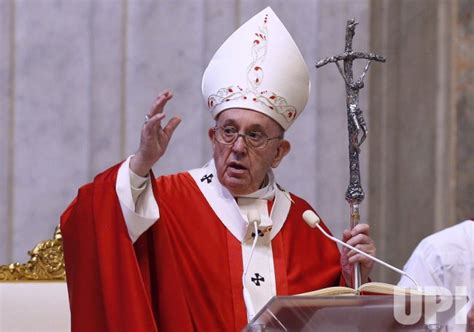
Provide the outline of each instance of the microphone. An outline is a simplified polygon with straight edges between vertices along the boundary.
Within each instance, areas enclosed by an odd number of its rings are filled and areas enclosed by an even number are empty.
[[[247,216],[249,225],[253,224],[254,228],[254,234],[255,234],[250,253],[250,255],[246,263],[242,277],[243,291],[243,295],[245,304],[247,309],[248,317],[248,322],[252,319],[255,314],[255,309],[249,292],[245,285],[245,278],[247,274],[248,270],[254,251],[258,238],[258,226],[260,225],[261,221],[260,213],[255,209],[253,209],[248,212]]]
[[[312,228],[318,228],[326,237],[339,244],[345,247],[355,251],[360,254],[388,268],[400,274],[405,276],[413,282],[418,289],[419,287],[418,283],[408,274],[404,271],[397,268],[379,259],[356,248],[328,234],[320,225],[320,218],[311,210],[306,210],[302,216],[306,223]]]

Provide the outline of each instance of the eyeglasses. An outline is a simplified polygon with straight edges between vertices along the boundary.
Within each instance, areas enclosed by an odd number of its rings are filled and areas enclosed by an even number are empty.
[[[253,131],[246,133],[242,134],[238,132],[236,128],[232,126],[226,126],[222,127],[214,127],[213,129],[215,133],[216,140],[220,143],[228,145],[235,143],[238,137],[242,136],[246,142],[247,146],[251,147],[255,149],[263,149],[267,145],[268,141],[276,139],[280,139],[284,138],[280,136],[268,138],[267,134],[257,131]]]

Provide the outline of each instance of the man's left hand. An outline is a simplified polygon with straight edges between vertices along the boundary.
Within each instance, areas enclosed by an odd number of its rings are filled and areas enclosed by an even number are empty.
[[[370,272],[374,264],[374,261],[350,249],[343,247],[341,254],[341,265],[343,274],[347,284],[352,285],[352,277],[354,263],[359,263],[361,275],[361,283],[368,282]],[[343,233],[343,241],[352,246],[372,256],[375,256],[376,249],[374,241],[370,238],[369,234],[370,228],[368,224],[357,224],[352,230],[346,229]]]

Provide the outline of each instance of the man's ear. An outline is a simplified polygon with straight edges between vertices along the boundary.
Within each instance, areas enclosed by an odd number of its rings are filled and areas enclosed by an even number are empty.
[[[215,132],[214,128],[210,127],[212,128],[209,128],[208,132],[208,136],[210,139],[212,143],[214,139]]]
[[[208,132],[208,136],[212,145],[212,149],[214,150],[215,146],[215,131],[213,127],[209,128]]]
[[[279,145],[277,149],[277,152],[272,162],[272,168],[277,168],[283,158],[290,152],[291,146],[290,142],[284,139],[280,140]]]

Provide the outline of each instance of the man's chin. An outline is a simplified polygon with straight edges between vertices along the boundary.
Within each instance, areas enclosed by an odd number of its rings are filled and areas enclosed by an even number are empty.
[[[248,181],[245,181],[245,179],[232,177],[230,178],[226,178],[222,183],[231,193],[234,196],[240,195],[244,195],[248,194],[252,192],[249,185]]]

